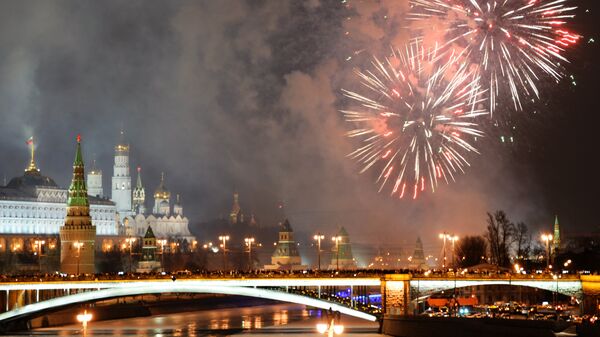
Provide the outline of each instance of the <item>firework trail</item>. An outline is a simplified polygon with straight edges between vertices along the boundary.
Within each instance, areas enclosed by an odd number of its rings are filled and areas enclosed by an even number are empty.
[[[380,192],[388,185],[391,189],[391,194],[401,198],[412,195],[413,200],[428,187],[434,192],[439,181],[449,182],[454,180],[455,173],[463,171],[468,164],[467,153],[479,153],[470,141],[483,135],[475,123],[476,117],[488,114],[482,107],[485,100],[478,77],[471,72],[466,64],[457,62],[461,55],[438,55],[435,50],[428,52],[416,41],[401,50],[393,50],[391,56],[381,60],[373,57],[371,69],[361,70],[355,69],[355,74],[360,80],[360,91],[341,90],[354,107],[341,111],[347,120],[357,127],[346,135],[361,140],[361,146],[347,156],[361,163],[363,173],[371,168],[381,170],[376,182]]]
[[[410,0],[412,9],[408,18],[427,26],[432,22],[442,25],[444,33],[438,42],[441,50],[463,49],[467,61],[475,66],[485,86],[489,92],[489,109],[492,113],[497,105],[497,97],[507,94],[511,96],[515,110],[522,110],[522,99],[527,98],[539,98],[538,82],[543,74],[548,75],[557,81],[562,77],[561,62],[569,62],[563,55],[566,48],[577,42],[580,36],[563,27],[573,18],[576,7],[568,6],[566,0]]]

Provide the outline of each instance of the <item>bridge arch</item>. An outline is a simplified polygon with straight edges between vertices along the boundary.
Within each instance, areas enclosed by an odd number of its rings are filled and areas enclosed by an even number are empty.
[[[538,280],[534,279],[530,280],[523,279],[507,280],[439,280],[432,279],[417,280],[410,280],[411,293],[420,294],[417,296],[429,296],[436,293],[457,288],[464,288],[474,286],[504,285],[513,286],[521,286],[540,289],[559,293],[568,296],[573,296],[581,298],[583,293],[581,281],[577,280]]]
[[[373,315],[320,299],[279,291],[253,287],[201,285],[186,284],[182,282],[174,282],[170,283],[164,283],[159,287],[146,285],[131,287],[112,288],[89,291],[55,298],[28,305],[0,314],[0,324],[32,316],[49,310],[62,308],[68,306],[81,303],[95,302],[101,300],[114,298],[149,294],[168,293],[196,293],[215,294],[234,295],[261,298],[284,302],[301,304],[327,310],[330,308],[343,314],[371,321],[375,321],[377,317]]]

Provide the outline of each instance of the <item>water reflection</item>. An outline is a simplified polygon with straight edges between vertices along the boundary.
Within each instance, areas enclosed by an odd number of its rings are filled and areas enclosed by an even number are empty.
[[[290,304],[281,304],[256,307],[221,309],[146,317],[97,322],[92,322],[88,325],[87,336],[135,336],[170,337],[226,336],[236,334],[244,331],[260,329],[271,326],[280,326],[299,321],[306,320],[317,315],[318,310],[306,310],[305,306]],[[62,327],[39,329],[22,335],[47,336],[74,336],[82,334],[80,325],[70,325]]]

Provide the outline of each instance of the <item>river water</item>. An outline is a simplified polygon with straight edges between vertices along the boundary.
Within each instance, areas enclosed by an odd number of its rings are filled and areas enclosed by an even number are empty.
[[[264,336],[279,336],[293,334],[297,336],[321,336],[316,331],[316,324],[321,321],[319,310],[308,309],[301,305],[289,304],[275,304],[252,307],[207,310],[185,313],[170,314],[136,318],[95,322],[90,322],[84,332],[81,325],[71,325],[33,330],[19,335],[42,336],[134,336],[177,337],[221,336],[241,335]],[[346,327],[345,335],[359,334],[363,336],[376,336],[377,324],[348,317],[342,317],[342,322]]]

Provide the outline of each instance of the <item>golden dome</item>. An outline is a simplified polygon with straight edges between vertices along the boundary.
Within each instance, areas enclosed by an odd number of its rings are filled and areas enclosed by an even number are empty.
[[[154,196],[155,199],[170,199],[170,193],[166,187],[165,188],[164,179],[164,173],[161,173],[161,181],[159,185],[155,191]]]

